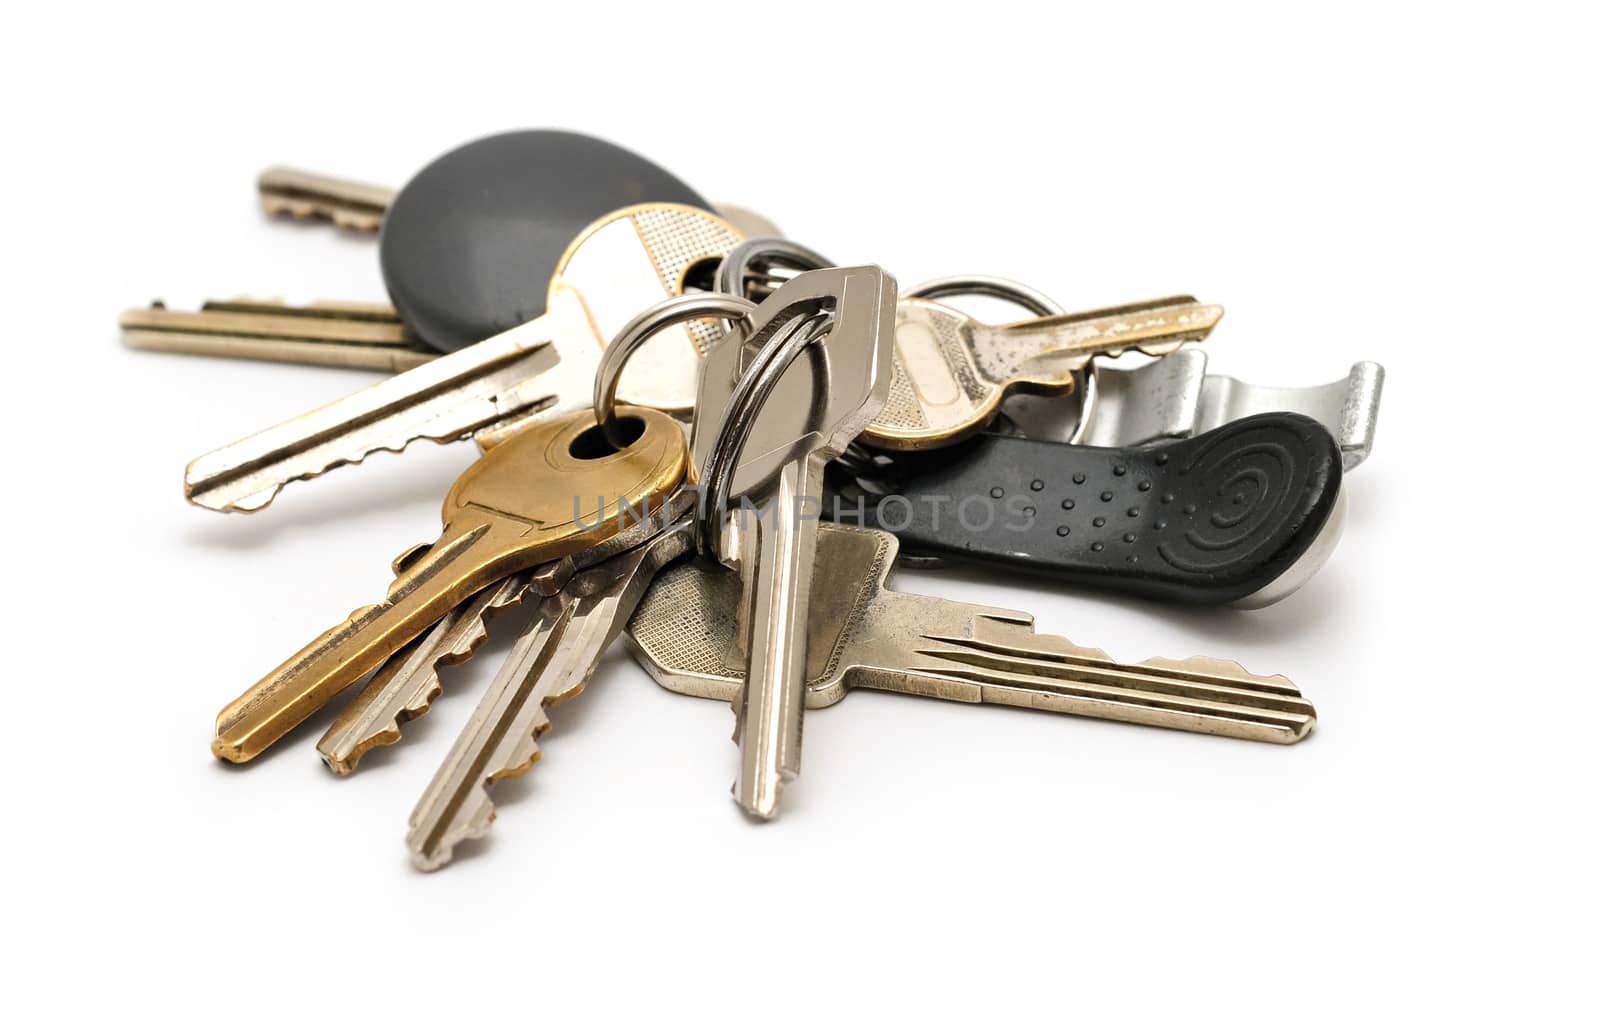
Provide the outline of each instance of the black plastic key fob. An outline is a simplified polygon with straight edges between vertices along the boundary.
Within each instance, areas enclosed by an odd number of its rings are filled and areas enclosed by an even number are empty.
[[[381,270],[390,298],[401,317],[430,346],[445,354],[544,314],[548,283],[566,249],[584,228],[611,212],[633,204],[660,201],[710,209],[710,205],[683,182],[636,153],[596,138],[562,130],[524,130],[483,138],[450,151],[417,173],[396,195],[383,218],[379,240]]]
[[[1298,414],[1276,413],[1249,417],[1183,441],[1141,449],[1083,447],[987,433],[950,449],[876,457],[864,470],[858,456],[853,475],[833,467],[834,488],[823,509],[838,521],[873,526],[896,534],[907,549],[939,556],[1039,571],[1071,582],[1154,599],[1199,604],[1224,604],[1256,595],[1285,574],[1310,550],[1335,511],[1342,479],[1340,449],[1324,427]]]

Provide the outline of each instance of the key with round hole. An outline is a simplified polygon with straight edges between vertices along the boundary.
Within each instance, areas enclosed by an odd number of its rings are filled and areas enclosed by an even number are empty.
[[[486,453],[462,474],[446,497],[442,511],[443,533],[429,548],[413,554],[381,603],[355,610],[349,618],[322,634],[223,709],[217,718],[213,752],[225,761],[244,762],[258,755],[344,690],[419,636],[478,591],[522,571],[569,558],[604,541],[624,499],[632,503],[664,497],[682,483],[688,452],[681,426],[666,415],[647,409],[628,409],[639,436],[625,448],[614,452],[600,440],[589,411],[539,423]]]
[[[895,591],[886,587],[899,546],[889,533],[822,523],[817,534],[817,570],[827,577],[827,595],[816,597],[807,616],[806,701],[810,709],[831,705],[858,687],[953,701],[1012,706],[1281,744],[1302,740],[1315,725],[1316,710],[1285,677],[1253,675],[1234,662],[1200,657],[1124,664],[1058,636],[1035,633],[1029,614]],[[733,644],[742,592],[737,574],[681,563],[662,570],[630,618],[626,629],[632,654],[657,682],[675,692],[724,701],[735,700],[745,678]]]
[[[433,360],[197,458],[186,468],[185,494],[193,504],[222,512],[251,512],[267,507],[286,483],[315,477],[339,465],[359,463],[376,450],[400,450],[417,438],[443,443],[471,436],[487,448],[535,420],[590,405],[594,375],[604,345],[639,310],[681,290],[684,278],[700,264],[713,261],[739,241],[738,234],[712,214],[677,205],[642,205],[612,213],[587,227],[562,257],[550,282],[546,314],[494,337]],[[694,407],[701,353],[720,337],[713,323],[696,322],[667,329],[641,351],[620,392],[632,404],[685,414]]]
[[[783,785],[799,773],[804,685],[803,664],[823,466],[853,440],[881,408],[889,392],[896,285],[891,275],[871,267],[810,271],[795,277],[758,307],[750,341],[717,345],[706,355],[696,421],[721,418],[736,381],[772,334],[799,315],[816,310],[831,313],[828,332],[785,370],[771,397],[756,416],[744,447],[719,450],[731,466],[732,490],[764,492],[764,509],[742,517],[754,520],[734,547],[717,547],[745,576],[750,602],[742,639],[749,662],[749,676],[735,709],[740,761],[733,796],[749,815],[771,819],[779,810]],[[696,462],[708,463],[725,434],[697,423],[692,439]]]

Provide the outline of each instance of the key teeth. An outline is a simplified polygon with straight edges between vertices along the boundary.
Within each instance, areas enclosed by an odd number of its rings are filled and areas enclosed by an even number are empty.
[[[345,754],[330,753],[336,745],[323,746],[343,722],[342,716],[318,746],[324,762],[332,772],[343,777],[353,774],[364,755],[374,749],[395,744],[403,739],[402,726],[426,715],[443,690],[440,670],[469,661],[489,638],[488,622],[496,616],[521,604],[533,587],[519,577],[487,594],[481,608],[474,609],[467,621],[468,625],[443,653],[422,665],[426,670],[423,683],[416,688],[412,696],[398,703],[384,725],[367,733]],[[416,553],[417,547],[396,559],[397,564]],[[358,708],[359,699],[350,708]]]
[[[413,435],[363,449],[360,454],[329,460],[313,471],[300,474],[272,484],[233,500],[208,499],[204,485],[193,478],[193,472],[200,459],[190,463],[185,476],[185,498],[192,504],[222,513],[255,513],[269,506],[287,485],[292,483],[313,480],[336,468],[361,465],[375,452],[403,453],[413,442],[428,440],[441,445],[452,443],[470,436],[470,432],[443,436]]]
[[[1278,691],[1288,693],[1298,698],[1300,694],[1298,687],[1282,674],[1262,675],[1253,673],[1234,660],[1198,655],[1179,660],[1162,657],[1154,657],[1145,661],[1142,665],[1154,667],[1193,671],[1221,679],[1233,679],[1250,684],[1271,686]]]
[[[455,814],[460,815],[470,813],[470,818],[448,823],[437,843],[418,842],[419,824],[412,824],[408,838],[413,864],[421,871],[435,871],[451,862],[455,846],[466,841],[485,838],[490,831],[497,815],[491,791],[496,784],[523,776],[543,757],[537,739],[549,731],[550,723],[546,710],[541,708],[535,716],[535,734],[529,738],[527,749],[519,749],[510,757],[515,760],[482,775],[468,792],[469,801]]]
[[[413,866],[423,872],[433,872],[445,867],[453,860],[455,846],[461,843],[486,837],[496,818],[492,801],[485,791],[478,811],[457,837],[443,841],[430,850],[413,846],[409,849]]]

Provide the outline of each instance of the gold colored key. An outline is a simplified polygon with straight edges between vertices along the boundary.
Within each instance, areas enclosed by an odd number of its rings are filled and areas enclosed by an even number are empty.
[[[1074,386],[1074,374],[1096,355],[1116,355],[1133,349],[1156,357],[1173,351],[1186,342],[1204,340],[1223,316],[1221,306],[1198,303],[1193,297],[1182,296],[1061,316],[1039,318],[998,326],[984,324],[945,304],[918,298],[900,299],[897,310],[893,383],[887,405],[860,437],[870,445],[899,450],[934,448],[957,442],[983,427],[998,411],[1002,398],[1012,390],[1036,394],[1065,394]]]
[[[443,533],[433,545],[410,560],[381,603],[361,608],[312,642],[222,710],[217,719],[213,753],[226,761],[243,762],[255,757],[368,672],[378,666],[478,591],[521,571],[562,559],[598,544],[616,533],[620,503],[658,502],[681,483],[687,464],[687,443],[681,427],[668,416],[650,409],[627,409],[624,414],[643,422],[639,438],[616,453],[597,441],[593,413],[585,411],[534,425],[487,452],[454,483],[442,508]]]

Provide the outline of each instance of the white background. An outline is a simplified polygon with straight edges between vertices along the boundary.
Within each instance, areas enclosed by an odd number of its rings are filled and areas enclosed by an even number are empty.
[[[1594,33],[1587,8],[1364,5],[1037,13],[994,2],[892,13],[875,5],[438,5],[409,20],[392,5],[12,10],[5,56],[9,675],[5,716],[5,992],[32,1009],[151,1001],[176,1011],[503,1010],[561,1012],[625,1003],[675,1011],[1032,1010],[1348,1010],[1359,1005],[1576,1010],[1595,951],[1593,594],[1596,175]],[[863,693],[808,719],[804,774],[775,825],[748,824],[727,797],[735,758],[728,707],[665,693],[616,650],[582,699],[556,712],[543,763],[498,795],[502,814],[486,846],[431,877],[409,869],[404,821],[497,657],[452,672],[437,710],[346,783],[322,771],[310,727],[243,772],[211,760],[214,711],[313,634],[383,591],[390,556],[436,531],[438,498],[471,449],[420,447],[293,488],[263,516],[215,517],[183,503],[180,474],[189,457],[364,383],[357,373],[132,354],[118,345],[116,313],[158,296],[178,307],[229,295],[382,299],[372,243],[326,229],[265,221],[253,203],[254,173],[279,162],[396,184],[439,152],[484,133],[525,126],[577,127],[639,149],[714,199],[748,204],[841,262],[878,261],[906,284],[952,271],[1014,275],[1079,308],[1187,291],[1228,307],[1209,348],[1213,369],[1272,384],[1318,384],[1371,357],[1390,372],[1375,454],[1349,481],[1351,523],[1331,564],[1300,594],[1260,614],[1154,607],[978,573],[905,574],[900,587],[1032,610],[1041,627],[1121,656],[1216,654],[1293,678],[1321,711],[1317,733],[1293,748]]]

